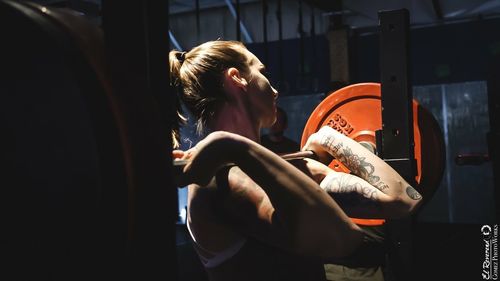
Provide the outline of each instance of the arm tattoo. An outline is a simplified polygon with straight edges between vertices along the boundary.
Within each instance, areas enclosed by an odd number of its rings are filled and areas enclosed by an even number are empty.
[[[355,174],[361,177],[381,191],[389,187],[388,185],[381,181],[379,176],[374,175],[375,167],[369,162],[365,161],[366,157],[360,157],[352,152],[352,150],[348,147],[346,147],[342,156],[343,160],[342,163],[345,163],[348,168]]]
[[[381,181],[379,176],[374,175],[375,167],[369,162],[365,161],[366,157],[360,157],[352,152],[352,150],[348,147],[344,147],[342,143],[337,143],[339,144],[335,145],[334,144],[335,137],[329,135],[322,137],[321,143],[323,146],[330,150],[339,161],[347,166],[354,174],[359,176],[364,179],[371,184],[381,191],[382,191],[390,187],[388,185]]]
[[[419,200],[423,197],[418,193],[420,192],[416,191],[413,187],[409,186],[406,188],[406,192],[409,197],[414,200]]]
[[[335,137],[330,135],[325,135],[327,136],[323,136],[320,142],[322,146],[323,146],[330,150],[333,154],[337,154],[340,149],[341,147],[342,149],[343,145],[341,142],[336,145],[334,145]]]
[[[325,135],[327,136],[323,136],[320,142],[322,146],[326,147],[331,148],[333,147],[333,143],[335,139],[335,137],[331,135]]]
[[[375,203],[378,207],[378,199],[377,190],[372,186],[364,185],[358,182],[354,183],[351,183],[352,176],[345,174],[338,174],[335,176],[329,178],[325,185],[324,190],[331,194],[339,195],[343,196],[343,201],[353,204],[358,203]],[[349,197],[344,197],[347,195]],[[360,195],[362,196],[360,199]]]

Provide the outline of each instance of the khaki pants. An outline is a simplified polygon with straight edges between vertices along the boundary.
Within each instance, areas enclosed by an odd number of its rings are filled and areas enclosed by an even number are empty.
[[[384,281],[383,271],[381,267],[359,267],[353,268],[341,265],[331,264],[325,264],[324,266],[326,275],[326,279],[330,281]]]
[[[384,275],[382,269],[383,264],[385,264],[385,253],[386,251],[384,246],[385,230],[385,226],[359,226],[365,231],[365,237],[363,245],[354,253],[351,256],[335,260],[329,260],[325,261],[324,267],[327,280],[338,281],[384,281]]]

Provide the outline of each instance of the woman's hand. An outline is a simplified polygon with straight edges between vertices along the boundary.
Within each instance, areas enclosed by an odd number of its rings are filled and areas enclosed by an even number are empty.
[[[173,156],[181,160],[186,160],[187,162],[182,171],[182,174],[176,184],[185,184],[185,185],[193,183],[203,186],[207,185],[218,170],[223,166],[232,162],[235,156],[242,150],[243,146],[239,136],[226,132],[213,132],[199,142],[192,148],[186,151],[177,150],[173,151]]]
[[[293,165],[311,178],[318,184],[320,184],[327,174],[332,171],[329,167],[322,163],[313,159],[307,158],[303,158],[305,159],[299,159],[290,161],[292,165]]]
[[[328,126],[324,126],[317,132],[310,135],[306,143],[302,149],[304,151],[308,151],[306,150],[313,151],[318,156],[318,160],[322,163],[328,165],[334,158],[329,152],[325,144],[329,137],[336,134],[340,134],[340,133]]]
[[[187,160],[191,159],[196,149],[197,149],[196,146],[185,151],[181,150],[173,150],[172,153],[172,157],[174,161]]]
[[[180,188],[185,187],[189,184],[193,182],[184,171],[186,165],[194,155],[197,148],[195,147],[185,151],[181,150],[172,150],[173,168],[174,184]]]

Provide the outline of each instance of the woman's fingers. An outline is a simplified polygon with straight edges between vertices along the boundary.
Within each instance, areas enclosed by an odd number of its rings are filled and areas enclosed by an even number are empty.
[[[317,156],[319,161],[325,164],[329,164],[333,159],[333,156],[328,153],[328,152],[321,143],[323,136],[321,133],[317,132],[310,135],[306,143],[302,149],[304,151],[309,150],[314,152]]]
[[[189,160],[196,154],[197,150],[197,146],[194,147],[186,151],[185,152],[183,158],[182,156],[182,160]]]
[[[173,150],[172,153],[172,158],[175,160],[180,159],[184,156],[185,152],[181,150]]]
[[[185,151],[179,150],[173,150],[172,153],[172,158],[175,160],[190,160],[196,153],[198,148],[194,147],[190,149]]]
[[[319,184],[326,176],[326,175],[332,171],[329,167],[322,163],[318,161],[308,158],[304,158],[304,161],[309,173],[310,177],[314,180]]]

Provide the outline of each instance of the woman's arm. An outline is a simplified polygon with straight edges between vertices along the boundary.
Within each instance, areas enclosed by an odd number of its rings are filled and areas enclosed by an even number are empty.
[[[338,204],[349,217],[364,218],[379,218],[384,219],[397,218],[408,214],[401,202],[382,192],[375,187],[359,177],[354,175],[335,171],[322,163],[312,159],[304,158],[306,159],[293,161],[292,164],[297,167],[318,183],[322,189],[326,191]]]
[[[320,184],[321,188],[331,195],[348,216],[358,218],[384,219],[399,218],[408,215],[407,206],[399,200],[396,200],[392,197],[384,193],[366,181],[354,175],[334,171],[330,171]]]
[[[353,174],[372,186],[387,196],[390,201],[385,203],[391,203],[391,210],[396,211],[395,216],[397,217],[411,212],[416,209],[421,202],[422,196],[410,185],[391,167],[381,159],[358,143],[330,127],[324,126],[318,132],[311,135],[303,150],[312,150],[320,156],[320,159],[328,159],[328,154],[342,162]],[[337,190],[349,187],[343,182],[337,182]],[[378,191],[375,194],[382,196]],[[351,177],[350,180],[355,180]],[[355,181],[360,183],[359,180]]]
[[[302,254],[326,257],[337,257],[344,256],[350,253],[360,245],[363,235],[361,231],[347,216],[330,196],[320,188],[318,184],[298,169],[269,150],[250,140],[235,134],[223,132],[217,132],[211,134],[200,143],[184,171],[193,182],[202,185],[206,184],[215,174],[218,169],[228,163],[235,163],[239,168],[229,170],[228,183],[232,198],[240,196],[240,201],[249,203],[256,211],[233,215],[241,220],[240,227],[251,234],[256,235],[265,241]],[[233,205],[233,212],[238,212],[240,204]]]

